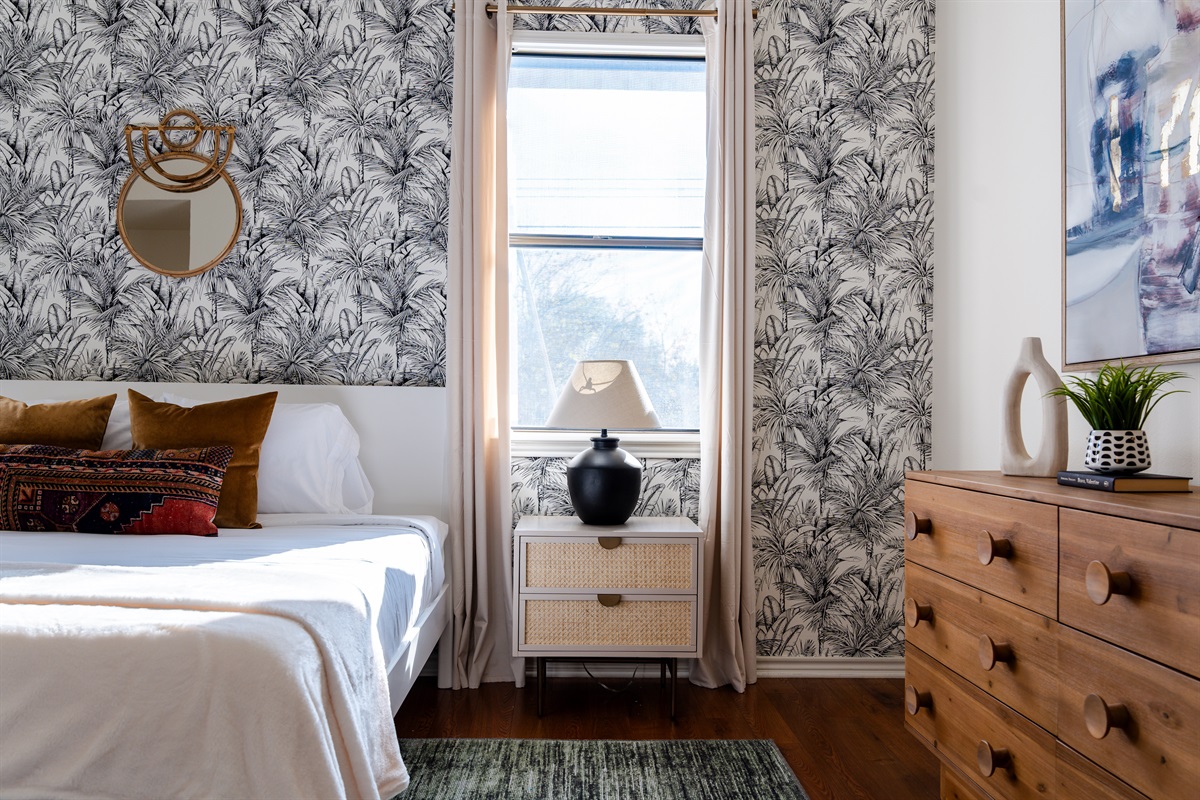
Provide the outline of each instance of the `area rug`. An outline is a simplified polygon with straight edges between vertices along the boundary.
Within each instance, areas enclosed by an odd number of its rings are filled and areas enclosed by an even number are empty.
[[[411,777],[411,785],[397,800],[474,800],[484,798],[525,798],[529,800],[702,800],[809,800],[775,744],[768,740],[688,740],[642,741],[467,739],[401,739],[399,747]]]

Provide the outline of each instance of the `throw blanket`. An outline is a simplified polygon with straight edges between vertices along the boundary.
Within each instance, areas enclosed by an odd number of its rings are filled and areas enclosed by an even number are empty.
[[[371,614],[362,592],[350,583],[276,565],[221,563],[161,568],[10,564],[0,565],[0,797],[310,797],[390,798],[407,788],[408,776],[399,754],[380,647],[371,630]]]

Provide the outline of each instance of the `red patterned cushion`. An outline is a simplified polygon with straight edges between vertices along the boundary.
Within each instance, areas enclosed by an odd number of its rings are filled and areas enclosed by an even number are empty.
[[[0,445],[0,529],[18,531],[51,531],[132,534],[218,534],[214,519],[222,482],[233,452],[230,446],[160,450],[78,450],[40,445]]]

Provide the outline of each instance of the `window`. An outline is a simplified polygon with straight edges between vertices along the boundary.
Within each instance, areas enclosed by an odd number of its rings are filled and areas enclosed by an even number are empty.
[[[699,330],[705,174],[705,74],[701,48],[695,57],[631,55],[549,55],[518,50],[512,59],[508,102],[509,148],[510,304],[512,320],[512,411],[516,427],[542,427],[576,361],[585,358],[632,358],[665,428],[699,428]]]

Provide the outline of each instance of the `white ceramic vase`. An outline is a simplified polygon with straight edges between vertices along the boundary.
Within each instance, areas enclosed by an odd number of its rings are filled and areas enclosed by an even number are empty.
[[[1003,474],[1017,476],[1054,477],[1058,471],[1066,470],[1068,451],[1066,398],[1059,396],[1047,396],[1047,392],[1063,385],[1060,376],[1044,357],[1040,338],[1029,337],[1022,340],[1019,356],[1005,387],[1002,403],[1001,448],[1001,470]],[[1034,377],[1041,395],[1042,434],[1035,456],[1031,456],[1025,447],[1021,423],[1021,399],[1024,386],[1030,376]]]
[[[1145,470],[1151,466],[1151,462],[1147,436],[1143,430],[1093,430],[1089,432],[1084,460],[1085,467],[1096,472],[1111,474],[1128,474]]]

